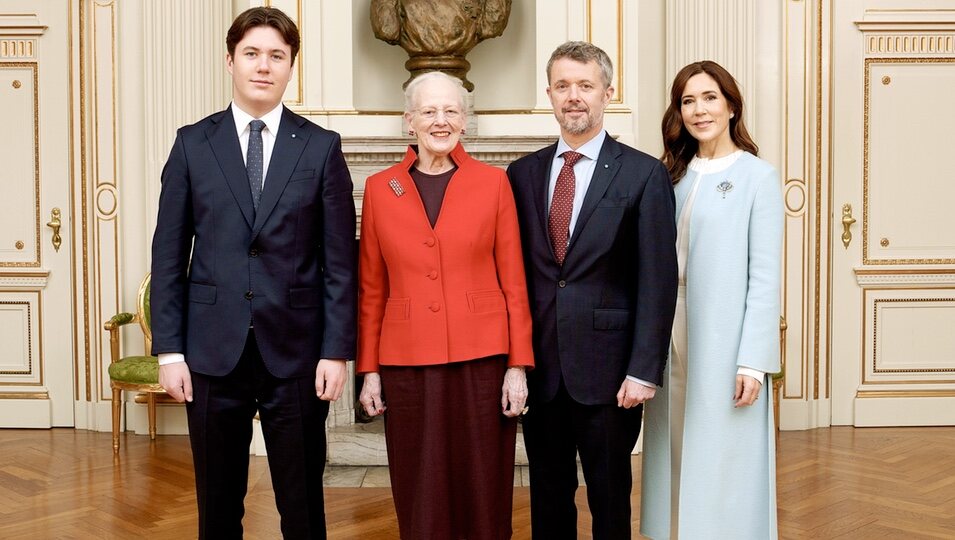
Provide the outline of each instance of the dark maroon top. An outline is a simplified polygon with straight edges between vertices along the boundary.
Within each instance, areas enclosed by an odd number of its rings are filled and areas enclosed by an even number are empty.
[[[410,174],[414,182],[423,204],[428,218],[432,228],[435,226],[441,207],[446,190],[451,178],[458,168],[456,166],[446,172],[435,175],[427,174],[415,168],[410,169]]]

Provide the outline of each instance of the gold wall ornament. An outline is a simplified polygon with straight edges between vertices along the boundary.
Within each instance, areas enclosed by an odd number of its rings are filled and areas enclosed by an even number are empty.
[[[842,206],[842,220],[841,220],[843,228],[842,241],[845,248],[847,249],[852,239],[852,235],[849,228],[857,221],[852,216],[852,208],[850,204],[847,203]]]
[[[404,87],[418,75],[431,71],[441,71],[461,79],[467,91],[473,91],[475,85],[466,78],[471,65],[464,57],[481,41],[502,35],[507,25],[512,0],[371,0],[370,21],[375,37],[390,44],[402,47],[410,56],[404,65],[411,75]]]
[[[881,81],[883,85],[889,85],[891,82],[891,77],[886,75],[882,77]]]
[[[15,81],[12,81],[12,86],[14,89],[18,89],[21,88],[22,85],[21,81],[17,80],[13,80]]]
[[[52,243],[55,250],[57,253],[62,243],[62,239],[60,235],[61,221],[61,212],[58,207],[54,207],[51,212],[51,219],[46,225],[52,229],[53,229]]]
[[[21,250],[23,249],[25,245],[23,241],[22,240],[18,240],[17,242],[16,240],[15,246],[17,250]]]
[[[880,245],[884,248],[889,246],[890,242],[888,238],[883,237],[880,241]]]

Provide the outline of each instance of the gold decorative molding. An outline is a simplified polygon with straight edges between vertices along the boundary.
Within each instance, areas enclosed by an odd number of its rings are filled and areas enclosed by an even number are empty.
[[[25,399],[36,400],[49,400],[49,393],[45,391],[43,392],[0,392],[0,399],[10,399],[21,400]]]
[[[783,196],[787,214],[791,217],[801,217],[805,216],[808,197],[807,187],[805,181],[801,179],[788,179],[785,183]]]
[[[616,62],[614,62],[616,84],[614,84],[615,90],[614,95],[609,103],[613,104],[622,104],[624,100],[624,71],[625,67],[623,42],[624,38],[623,27],[624,13],[623,0],[616,0],[617,43],[616,52],[617,53]],[[593,8],[593,0],[587,0],[586,10],[587,30],[587,41],[593,43],[594,28]]]
[[[0,288],[10,290],[20,289],[21,290],[40,290],[46,287],[49,277],[49,270],[25,271],[15,271],[13,272],[0,270]]]
[[[309,35],[305,30],[304,17],[303,18],[302,0],[296,0],[296,15],[292,18],[298,27],[300,36],[300,48],[296,60],[295,58],[297,75],[297,95],[296,99],[283,100],[284,104],[290,107],[297,106],[301,106],[304,102],[303,84],[304,76],[303,66],[304,62],[305,41]],[[263,7],[272,7],[272,0],[264,0]],[[318,36],[322,36],[322,31],[320,30],[314,34]]]
[[[863,142],[863,232],[862,241],[863,265],[916,265],[955,264],[955,258],[911,258],[907,259],[895,258],[870,258],[869,248],[870,184],[870,135],[871,113],[870,107],[871,85],[871,68],[873,64],[955,64],[955,57],[928,58],[924,57],[901,58],[893,57],[880,57],[876,58],[864,58],[864,99]]]
[[[948,398],[955,397],[955,389],[920,389],[918,390],[858,390],[856,394],[856,398]]]
[[[0,39],[0,59],[36,59],[37,40],[33,38],[8,38],[6,39]]]
[[[43,34],[48,27],[39,23],[39,16],[35,13],[0,13],[0,36],[38,36]]]
[[[119,197],[117,187],[111,184],[102,184],[97,187],[95,197],[97,216],[99,219],[104,221],[113,220],[117,217],[119,204]]]
[[[948,55],[955,54],[955,33],[919,34],[888,33],[877,35],[867,35],[865,39],[866,54],[898,54],[923,56],[930,55]]]
[[[878,367],[877,349],[878,339],[878,320],[879,304],[884,303],[894,303],[907,302],[911,303],[922,302],[955,302],[955,297],[951,298],[890,298],[874,299],[872,306],[873,325],[872,334],[872,369],[874,374],[886,374],[893,373],[908,374],[931,373],[955,373],[955,364],[951,367],[935,368],[890,369]]]
[[[33,351],[33,316],[30,302],[26,301],[14,301],[0,301],[0,306],[6,305],[25,306],[24,312],[26,316],[27,332],[27,365],[26,370],[0,371],[0,375],[33,375],[33,360],[34,356]]]
[[[0,267],[41,267],[41,247],[42,243],[40,217],[40,172],[39,149],[40,144],[39,137],[39,109],[38,62],[0,62],[0,69],[20,69],[27,68],[32,71],[33,97],[33,141],[34,195],[34,261],[0,261]]]

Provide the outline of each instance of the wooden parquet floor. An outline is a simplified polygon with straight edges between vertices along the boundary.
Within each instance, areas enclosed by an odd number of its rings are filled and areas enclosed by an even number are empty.
[[[146,436],[125,435],[120,457],[113,459],[109,434],[65,429],[46,430],[0,430],[0,539],[194,539],[196,522],[191,457],[186,436],[162,436],[152,445]],[[955,539],[955,428],[834,428],[780,434],[778,494],[781,539]],[[389,488],[326,488],[327,519],[330,539],[397,539],[395,517]],[[280,537],[266,458],[252,457],[244,525],[247,539],[271,539]],[[515,488],[514,539],[529,539],[529,489]],[[589,538],[590,520],[583,487],[578,494],[579,538]],[[639,506],[639,457],[634,457],[634,531],[638,530]]]

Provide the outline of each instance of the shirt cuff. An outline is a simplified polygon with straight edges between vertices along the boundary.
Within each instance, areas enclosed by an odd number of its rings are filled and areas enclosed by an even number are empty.
[[[626,379],[637,383],[650,388],[657,388],[657,385],[629,375],[626,375]]]
[[[160,353],[158,356],[158,363],[160,366],[183,362],[185,362],[184,354],[180,353]]]
[[[765,380],[765,372],[750,368],[739,366],[737,373],[739,375],[743,375],[751,377],[763,384]]]

